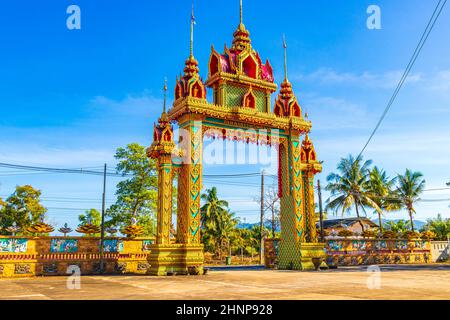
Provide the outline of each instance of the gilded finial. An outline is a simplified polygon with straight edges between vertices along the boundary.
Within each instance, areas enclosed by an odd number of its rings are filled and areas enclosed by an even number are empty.
[[[283,40],[284,56],[284,68],[285,82],[288,82],[287,69],[287,45],[285,36],[283,33]]]
[[[192,3],[191,21],[190,26],[190,58],[194,57],[193,56],[193,50],[194,32],[194,26],[196,23],[194,13],[194,4]]]
[[[166,107],[167,91],[167,78],[165,78],[164,81],[164,88],[163,86],[164,94],[164,100],[163,109],[163,113],[166,113]]]

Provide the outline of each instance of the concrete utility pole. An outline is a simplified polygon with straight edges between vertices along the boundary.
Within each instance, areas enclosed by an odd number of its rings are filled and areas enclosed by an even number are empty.
[[[260,264],[264,264],[264,237],[263,233],[264,229],[264,206],[265,208],[264,201],[264,173],[265,175],[264,169],[261,173],[261,207],[260,226]]]
[[[103,273],[104,271],[104,261],[103,257],[104,237],[105,229],[104,225],[105,219],[105,205],[106,199],[105,201],[106,187],[106,178],[107,164],[104,164],[103,186],[102,202],[101,223],[101,230],[100,251],[100,272]]]
[[[324,242],[324,238],[323,221],[323,217],[322,202],[322,198],[321,189],[320,180],[317,181],[318,194],[319,206],[320,224],[320,241],[323,242]]]

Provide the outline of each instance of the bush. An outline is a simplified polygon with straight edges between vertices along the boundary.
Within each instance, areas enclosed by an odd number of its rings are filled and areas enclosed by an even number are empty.
[[[354,235],[354,233],[352,231],[344,229],[344,230],[339,231],[338,236],[348,238],[346,237],[350,237]]]
[[[420,234],[418,232],[412,231],[405,231],[407,232],[403,233],[403,237],[407,238],[408,239],[418,239],[420,238]]]
[[[427,230],[421,233],[421,238],[429,240],[431,240],[435,238],[436,238],[436,234],[434,232]]]
[[[365,230],[362,234],[363,237],[366,238],[375,238],[377,236],[377,232],[372,230]]]
[[[398,234],[395,232],[391,230],[388,230],[383,232],[382,237],[386,239],[394,239],[398,237]]]

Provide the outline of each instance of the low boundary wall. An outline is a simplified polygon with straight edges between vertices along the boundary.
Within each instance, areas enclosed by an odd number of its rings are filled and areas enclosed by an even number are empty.
[[[100,238],[96,237],[22,237],[0,236],[0,277],[25,277],[41,275],[67,275],[69,265],[75,265],[79,267],[82,275],[95,274],[100,273]],[[154,243],[154,238],[113,238],[107,237],[104,241],[103,253],[105,272],[109,274],[122,274],[126,273],[145,274],[149,267],[147,260],[150,253],[149,246]]]
[[[417,239],[412,240],[398,239],[327,239],[325,249],[327,258],[325,262],[330,266],[372,265],[379,264],[420,264],[432,262],[430,241]],[[273,268],[277,267],[278,248],[280,239],[265,239],[265,257],[266,267]]]

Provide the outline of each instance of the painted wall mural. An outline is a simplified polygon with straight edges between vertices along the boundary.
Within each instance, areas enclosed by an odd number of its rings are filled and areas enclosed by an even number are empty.
[[[149,251],[152,249],[150,248],[153,243],[154,245],[154,240],[143,240],[142,249],[144,251]]]
[[[72,239],[52,239],[51,242],[50,247],[50,251],[53,253],[73,253],[78,252],[78,240]]]
[[[0,239],[0,253],[6,252],[13,253],[25,253],[27,250],[27,239],[19,239],[3,238],[5,239]]]
[[[105,239],[103,243],[103,252],[107,253],[111,253],[122,252],[124,247],[123,246],[123,241],[116,239]]]

